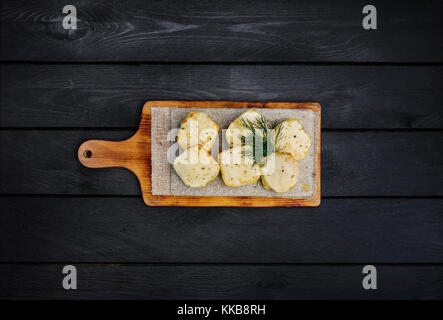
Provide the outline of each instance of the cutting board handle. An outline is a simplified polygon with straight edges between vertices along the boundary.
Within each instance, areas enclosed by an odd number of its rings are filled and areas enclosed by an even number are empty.
[[[134,151],[131,142],[131,137],[130,139],[121,141],[90,140],[81,144],[78,150],[78,160],[85,166],[91,168],[123,167],[131,170],[131,163],[133,159],[132,154]]]
[[[78,160],[85,166],[91,168],[99,168],[120,167],[128,169],[137,176],[143,193],[151,192],[150,177],[150,137],[146,134],[151,130],[141,128],[133,136],[128,139],[120,141],[90,140],[83,142],[78,149]]]

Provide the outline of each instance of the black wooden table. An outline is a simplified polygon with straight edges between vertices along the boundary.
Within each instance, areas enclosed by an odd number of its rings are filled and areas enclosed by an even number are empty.
[[[2,1],[1,21],[0,198],[0,298],[243,299],[386,299],[443,299],[443,96],[442,1],[370,1],[377,9],[378,29],[365,31],[362,26],[364,1],[145,1],[68,1],[78,9],[77,30],[65,30],[62,25],[64,0],[31,1]],[[318,101],[322,106],[322,205],[317,208],[164,208],[144,206],[136,177],[122,169],[91,170],[82,166],[77,159],[77,148],[85,139],[123,139],[132,135],[138,126],[142,104],[149,100]],[[78,269],[78,290],[62,289],[62,268],[69,263]],[[368,264],[377,266],[378,290],[362,289],[362,267]]]

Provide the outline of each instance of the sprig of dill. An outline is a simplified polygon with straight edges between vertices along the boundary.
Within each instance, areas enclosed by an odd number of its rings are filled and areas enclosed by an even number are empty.
[[[258,116],[255,120],[251,120],[244,118],[241,119],[241,123],[249,132],[248,136],[241,136],[241,141],[242,145],[247,147],[242,150],[242,155],[254,160],[253,165],[258,164],[263,165],[266,161],[266,157],[275,152],[278,152],[281,148],[279,142],[282,136],[283,123],[274,122],[271,128],[269,128],[263,116]],[[263,143],[260,145],[260,140]]]

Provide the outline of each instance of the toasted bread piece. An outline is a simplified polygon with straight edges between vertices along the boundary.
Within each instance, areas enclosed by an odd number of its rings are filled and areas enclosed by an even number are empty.
[[[286,192],[292,189],[296,184],[298,179],[299,173],[298,162],[294,159],[292,155],[288,153],[275,153],[275,158],[274,170],[263,175],[262,178],[263,185],[265,188],[274,190],[275,192],[282,193]]]
[[[232,149],[228,149],[224,151],[219,153],[219,162],[221,171],[221,175],[224,182],[227,186],[233,187],[237,187],[248,184],[256,182],[260,177],[260,169],[258,165],[253,165],[253,160],[241,154],[242,147],[237,147]]]
[[[281,122],[282,127],[281,134],[281,138],[280,138],[277,146],[281,152],[286,153],[291,153],[295,160],[300,160],[304,159],[311,146],[311,141],[309,135],[307,134],[299,120],[294,118]]]
[[[231,147],[237,147],[241,145],[241,137],[246,136],[250,133],[248,129],[243,126],[241,122],[243,117],[244,118],[251,121],[255,121],[258,117],[262,117],[262,115],[253,109],[249,109],[249,110],[245,112],[235,119],[228,127],[226,131],[226,139]]]
[[[184,150],[195,145],[201,145],[204,149],[209,150],[211,149],[215,142],[218,134],[219,127],[205,112],[195,111],[191,111],[185,118],[181,123],[177,138],[177,142]]]
[[[173,165],[174,169],[178,175],[187,186],[196,188],[197,187],[203,187],[216,178],[219,172],[220,168],[219,164],[212,157],[208,151],[198,145],[187,149],[180,155],[175,160]]]

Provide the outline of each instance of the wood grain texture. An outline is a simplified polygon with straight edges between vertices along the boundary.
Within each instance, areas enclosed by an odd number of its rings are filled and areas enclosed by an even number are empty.
[[[322,265],[312,266],[223,266],[214,265],[204,266],[189,265],[185,266],[105,265],[77,265],[78,275],[78,290],[64,290],[61,284],[63,276],[62,271],[63,265],[0,265],[0,273],[10,275],[0,281],[0,298],[41,299],[212,299],[392,299],[443,299],[443,266],[378,266],[378,290],[363,290],[362,285],[362,266],[351,266]]]
[[[442,164],[443,152],[443,135],[438,131],[407,132],[403,131],[325,131],[322,135],[322,197],[341,196],[443,196],[443,168]],[[6,194],[115,195],[140,195],[140,187],[135,176],[123,169],[118,168],[93,170],[82,166],[77,159],[77,149],[83,141],[91,139],[122,140],[133,135],[134,131],[122,130],[0,130],[0,144],[2,148],[0,155],[0,193]]]
[[[322,128],[335,129],[346,129],[443,128],[443,66],[395,66],[377,65],[365,66],[349,65],[337,66],[315,65],[144,65],[53,64],[34,65],[6,64],[0,69],[2,87],[0,117],[0,127],[45,127],[138,128],[142,106],[146,100],[216,100],[249,101],[318,101],[322,106]]]
[[[363,0],[317,1],[301,0],[296,2],[287,0],[269,1],[188,1],[148,1],[100,1],[74,0],[69,3],[76,6],[79,20],[77,30],[64,30],[62,26],[62,9],[65,3],[55,0],[46,1],[38,4],[27,1],[2,1],[1,24],[1,60],[47,61],[292,61],[425,62],[442,62],[441,30],[442,22],[440,15],[442,5],[441,1],[387,1],[375,3],[378,14],[378,29],[369,31],[362,28],[362,9],[368,2]]]
[[[378,30],[368,31],[361,28],[363,0],[340,0],[336,1],[282,0],[273,1],[137,0],[74,0],[69,2],[77,7],[79,16],[78,30],[65,31],[62,27],[62,7],[69,3],[58,0],[39,1],[9,0],[0,3],[1,90],[0,96],[0,298],[19,299],[443,299],[442,229],[443,141],[442,130],[394,130],[390,129],[443,129],[443,90],[442,1],[371,1],[378,9]],[[91,170],[78,164],[76,149],[86,139],[122,140],[131,136],[138,127],[142,105],[148,100],[315,101],[322,103],[322,127],[328,129],[322,135],[322,194],[327,197],[319,208],[209,208],[145,207],[140,196],[140,186],[135,176],[122,168]],[[368,292],[361,289],[362,264],[377,264],[380,290]],[[63,291],[61,268],[71,260],[79,270],[79,290]]]
[[[133,136],[123,141],[115,141],[93,140],[86,141],[78,148],[78,159],[85,166],[89,168],[99,168],[120,167],[128,169],[136,175],[139,181],[144,202],[150,206],[173,206],[212,207],[217,206],[250,207],[309,206],[319,206],[321,199],[320,180],[321,166],[320,162],[321,158],[321,109],[319,103],[273,102],[246,102],[212,101],[148,101],[143,108],[139,128]],[[203,108],[244,108],[307,109],[312,110],[315,114],[315,136],[312,137],[315,162],[315,178],[312,196],[300,199],[277,197],[231,196],[190,196],[152,195],[151,158],[151,107]]]
[[[443,222],[443,199],[360,199],[323,199],[321,207],[315,208],[202,208],[146,207],[140,197],[82,197],[78,198],[28,197],[0,197],[0,263],[71,261],[78,262],[187,263],[443,263],[443,234],[440,229]]]

